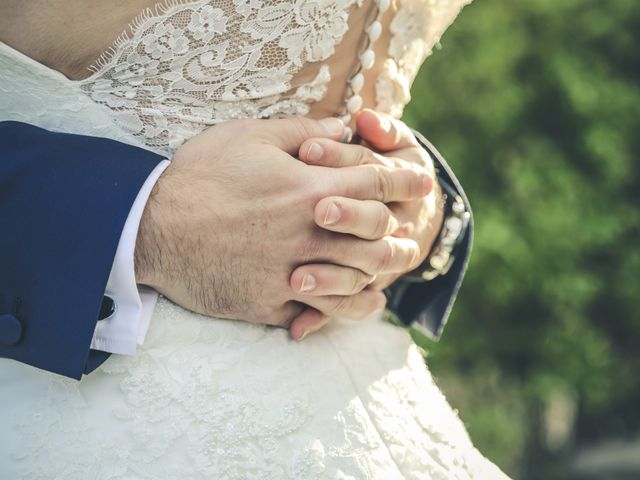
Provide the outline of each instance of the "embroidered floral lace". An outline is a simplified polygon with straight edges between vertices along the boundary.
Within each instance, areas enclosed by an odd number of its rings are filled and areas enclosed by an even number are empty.
[[[92,68],[93,75],[79,82],[80,88],[94,101],[111,109],[119,126],[156,151],[169,154],[186,140],[210,125],[236,118],[260,118],[308,115],[312,104],[323,99],[332,78],[332,66],[356,61],[364,31],[366,14],[355,15],[362,33],[335,52],[350,26],[350,13],[375,10],[377,4],[360,0],[240,0],[196,1],[174,0],[141,14],[132,23],[133,34],[121,36]],[[376,99],[370,98],[365,105],[400,116],[404,106],[409,100],[409,88],[422,62],[467,0],[404,1],[388,18],[392,25],[385,25],[385,36],[390,38],[387,52],[382,52],[368,82],[377,83]],[[344,91],[346,78],[336,88]]]

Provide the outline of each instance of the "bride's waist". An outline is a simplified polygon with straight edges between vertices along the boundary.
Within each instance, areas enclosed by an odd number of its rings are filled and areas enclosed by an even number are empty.
[[[161,296],[153,313],[148,331],[143,343],[134,355],[112,355],[97,371],[86,377],[82,382],[109,384],[119,378],[160,373],[180,376],[196,371],[207,377],[231,380],[240,373],[258,383],[268,378],[275,383],[302,376],[309,378],[316,375],[332,377],[336,371],[352,370],[354,361],[359,364],[358,368],[376,368],[376,375],[405,366],[411,341],[406,332],[383,321],[378,315],[359,321],[335,319],[328,326],[299,342],[291,339],[286,329],[251,323],[203,316],[184,309]],[[0,359],[0,376],[4,388],[44,388],[47,383],[55,379],[75,385],[74,381],[6,359]],[[114,379],[107,382],[105,375]]]

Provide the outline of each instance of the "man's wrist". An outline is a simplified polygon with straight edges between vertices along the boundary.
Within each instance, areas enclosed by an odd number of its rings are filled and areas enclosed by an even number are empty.
[[[158,237],[156,233],[155,227],[158,222],[158,216],[154,214],[156,200],[155,196],[157,185],[153,189],[142,215],[138,232],[136,239],[134,254],[134,268],[136,283],[149,286],[153,286],[157,284],[160,258],[158,242]]]
[[[160,171],[154,171],[155,175],[154,179],[150,178],[151,183],[149,186],[148,197],[141,214],[140,220],[135,243],[134,256],[134,271],[136,283],[149,286],[154,287],[158,284],[160,268],[161,250],[159,246],[161,234],[157,233],[163,229],[158,227],[162,222],[162,215],[158,213],[163,210],[157,208],[159,201],[159,193],[161,182],[169,164],[168,161]]]

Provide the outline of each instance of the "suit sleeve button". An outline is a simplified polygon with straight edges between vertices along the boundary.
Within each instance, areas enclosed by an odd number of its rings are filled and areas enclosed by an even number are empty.
[[[2,314],[0,317],[0,345],[9,346],[17,344],[20,340],[22,336],[22,326],[17,317],[11,314]]]

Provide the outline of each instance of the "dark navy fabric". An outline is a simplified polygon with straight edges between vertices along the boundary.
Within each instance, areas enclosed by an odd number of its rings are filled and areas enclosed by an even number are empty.
[[[438,277],[428,282],[416,283],[403,280],[402,277],[385,291],[388,299],[388,307],[401,321],[407,325],[415,324],[421,326],[424,332],[435,339],[439,338],[450,314],[469,262],[473,239],[473,216],[470,221],[459,248],[459,252],[447,274]],[[425,139],[419,132],[413,131],[414,135],[422,146],[431,156],[438,171],[438,177],[443,179],[456,190],[463,200],[467,210],[471,213],[469,202],[460,183],[445,160],[432,144]]]
[[[145,150],[106,139],[49,132],[39,128],[18,122],[0,122],[0,357],[6,357],[63,375],[79,379],[83,373],[93,370],[108,357],[107,353],[91,351],[89,347],[101,307],[106,285],[120,236],[131,207],[142,185],[162,157]]]

